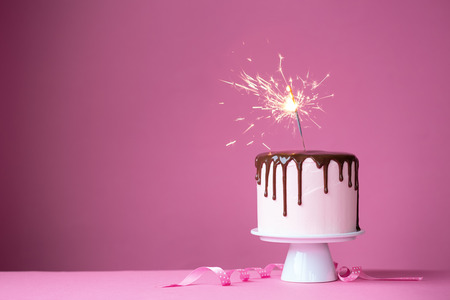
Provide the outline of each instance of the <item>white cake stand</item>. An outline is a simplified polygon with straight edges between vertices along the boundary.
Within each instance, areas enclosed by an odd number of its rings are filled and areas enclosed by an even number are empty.
[[[363,230],[355,232],[338,234],[320,235],[289,236],[273,235],[268,235],[261,233],[256,228],[251,230],[252,234],[260,237],[262,241],[281,243],[289,243],[290,245],[280,280],[291,282],[326,282],[338,280],[334,264],[328,245],[330,243],[343,242],[353,240],[359,235],[364,234]]]

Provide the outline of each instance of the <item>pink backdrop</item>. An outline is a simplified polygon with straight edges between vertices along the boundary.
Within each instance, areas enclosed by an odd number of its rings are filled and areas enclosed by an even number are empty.
[[[285,55],[285,73],[303,75],[308,71],[319,79],[329,72],[331,76],[323,87],[337,96],[322,102],[325,112],[315,115],[322,129],[313,126],[303,129],[308,149],[339,150],[355,153],[360,158],[360,223],[366,234],[351,242],[331,246],[334,259],[344,264],[360,264],[367,268],[400,269],[450,268],[448,176],[449,130],[450,4],[446,1],[356,1],[20,1],[0,5],[1,51],[1,95],[0,270],[91,270],[192,268],[203,265],[218,265],[225,268],[264,265],[270,262],[284,262],[287,246],[263,242],[250,234],[250,229],[256,227],[256,191],[254,157],[266,149],[259,143],[246,147],[241,133],[246,126],[233,121],[237,116],[248,115],[257,98],[240,93],[218,80],[236,80],[240,68],[263,74],[276,72],[279,53]],[[280,125],[253,128],[268,133],[263,141],[275,150],[300,148],[298,135]],[[235,138],[239,141],[230,148],[224,145]]]

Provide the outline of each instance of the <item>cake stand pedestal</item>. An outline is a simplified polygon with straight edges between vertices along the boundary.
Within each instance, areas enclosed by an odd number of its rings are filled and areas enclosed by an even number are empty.
[[[363,230],[355,232],[339,234],[317,235],[291,236],[286,236],[268,235],[261,233],[256,228],[251,230],[252,234],[260,237],[262,241],[281,243],[289,243],[290,245],[280,280],[291,282],[326,282],[338,280],[334,264],[328,245],[330,243],[343,242],[353,240],[359,235],[364,234]]]

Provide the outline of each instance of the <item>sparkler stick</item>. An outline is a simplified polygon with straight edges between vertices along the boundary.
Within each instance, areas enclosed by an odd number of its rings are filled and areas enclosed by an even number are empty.
[[[304,139],[302,132],[302,130],[298,110],[296,107],[295,111],[297,122],[299,130],[302,140],[303,147],[306,152],[306,149]],[[288,84],[287,89],[287,90],[290,94],[291,98],[294,103],[295,106],[297,106],[297,104],[295,100],[295,98],[292,91],[291,87]]]

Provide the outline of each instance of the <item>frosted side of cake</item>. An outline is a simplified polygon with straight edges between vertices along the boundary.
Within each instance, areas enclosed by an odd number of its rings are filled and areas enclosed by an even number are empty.
[[[318,151],[308,151],[304,152],[272,152],[259,154],[256,159],[257,175],[257,204],[258,232],[268,235],[292,236],[326,234],[348,233],[360,230],[358,217],[359,203],[358,160],[354,155],[343,153],[334,153]]]

